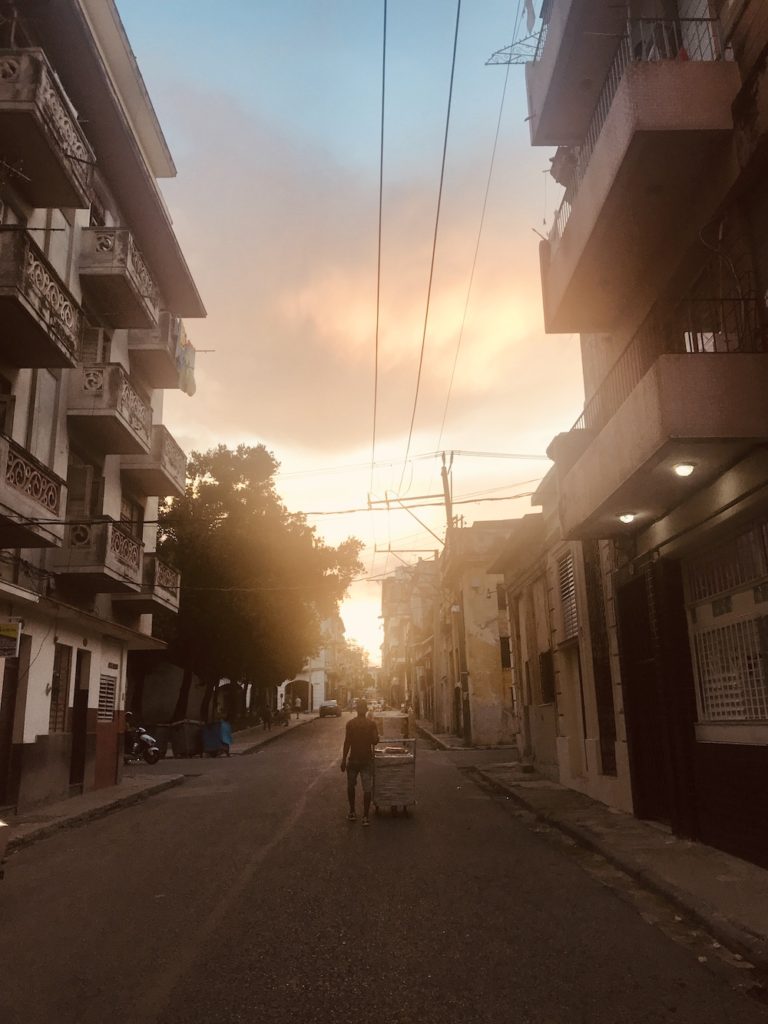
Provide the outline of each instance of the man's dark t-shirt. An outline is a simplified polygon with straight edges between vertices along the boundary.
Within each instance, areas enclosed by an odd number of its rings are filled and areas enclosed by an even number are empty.
[[[360,767],[369,765],[373,761],[372,745],[376,744],[379,739],[377,727],[374,722],[367,718],[358,716],[348,722],[346,728],[346,737],[349,742],[349,748],[348,763],[353,766]]]

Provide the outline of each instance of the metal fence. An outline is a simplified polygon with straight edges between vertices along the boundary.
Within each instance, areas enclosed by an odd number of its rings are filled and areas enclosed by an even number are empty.
[[[688,354],[764,352],[768,349],[765,332],[761,327],[757,300],[752,299],[730,298],[706,299],[695,298],[684,301],[664,319],[656,312],[652,313],[615,362],[571,429],[600,431],[616,412],[660,355],[669,353]]]

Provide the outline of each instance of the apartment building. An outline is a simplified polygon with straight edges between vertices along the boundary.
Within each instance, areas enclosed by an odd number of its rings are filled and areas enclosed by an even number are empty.
[[[606,623],[603,662],[610,674],[618,750],[625,744],[632,807],[637,815],[768,865],[768,820],[764,812],[764,782],[768,768],[768,256],[768,6],[761,0],[631,0],[624,4],[550,0],[542,5],[543,28],[534,61],[525,68],[532,144],[556,148],[551,172],[565,189],[540,255],[545,326],[549,333],[580,334],[586,406],[571,430],[552,440],[556,484],[544,499],[544,513],[556,513],[562,541],[579,545],[593,565],[592,590],[576,576],[572,595],[579,631],[588,631],[595,618],[595,580]],[[593,769],[567,766],[560,756],[560,775],[575,785]],[[586,674],[585,706],[600,704],[595,679]]]
[[[157,180],[175,175],[175,168],[113,0],[4,3],[0,17],[0,632],[6,639],[0,699],[0,807],[22,807],[119,781],[126,673],[129,652],[162,647],[152,636],[152,612],[178,608],[179,574],[155,555],[158,498],[183,494],[186,458],[162,422],[163,390],[176,387],[192,393],[194,353],[180,318],[206,314],[175,235]]]

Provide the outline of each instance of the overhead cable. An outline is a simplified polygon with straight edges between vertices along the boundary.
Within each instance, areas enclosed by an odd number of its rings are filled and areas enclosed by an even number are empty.
[[[415,391],[405,455],[399,484],[397,490],[401,491],[412,440],[419,395],[429,317],[434,271],[444,180],[454,80],[461,7],[461,0],[457,0],[456,16],[447,109],[445,123],[442,157],[430,266],[425,311]]]
[[[384,0],[383,15],[381,91],[379,174],[378,224],[377,241],[377,274],[375,328],[374,377],[373,414],[371,453],[371,476],[370,489],[373,490],[377,420],[380,318],[382,246],[383,179],[386,77],[387,21],[387,0]]]

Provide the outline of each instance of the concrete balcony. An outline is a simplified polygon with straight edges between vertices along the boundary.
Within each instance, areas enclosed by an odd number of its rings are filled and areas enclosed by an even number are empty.
[[[64,586],[77,585],[97,593],[117,593],[140,589],[143,577],[143,543],[121,524],[110,520],[71,525],[66,528],[64,546],[54,554],[54,567]]]
[[[137,614],[151,614],[162,609],[178,614],[181,576],[178,571],[163,561],[154,553],[147,553],[143,559],[143,579],[141,590],[137,593],[128,592],[114,596],[121,608]]]
[[[167,312],[161,312],[157,327],[150,330],[130,330],[128,337],[128,343],[131,365],[152,388],[163,389],[180,388],[179,350],[186,343],[186,334],[183,321]]]
[[[135,455],[148,454],[152,443],[152,411],[146,400],[140,395],[121,365],[117,364],[83,366],[70,374],[67,413],[69,427],[75,435],[79,434],[89,446],[105,454]]]
[[[152,429],[152,440],[151,451],[147,454],[122,456],[120,465],[122,477],[143,495],[163,497],[171,496],[180,497],[184,495],[186,480],[186,455],[164,425],[154,425]]]
[[[526,65],[526,81],[531,141],[534,146],[578,145],[585,135],[604,81],[626,27],[626,10],[619,4],[596,3],[592,0],[555,0],[533,62]]]
[[[83,291],[95,313],[108,325],[114,328],[148,329],[157,326],[159,311],[159,300],[157,288],[129,231],[123,228],[90,227],[82,229],[79,271]]]
[[[61,368],[74,366],[78,357],[83,323],[80,307],[28,232],[18,227],[0,227],[0,359],[18,367]]]
[[[656,293],[688,242],[692,223],[701,223],[709,206],[704,189],[714,189],[725,174],[733,126],[731,107],[741,86],[737,64],[717,59],[718,49],[701,51],[698,59],[635,59],[627,38],[618,51],[586,135],[573,158],[566,191],[548,242],[542,242],[540,256],[546,330],[551,333],[611,331],[637,294],[639,284],[651,294]],[[702,179],[702,166],[709,170]]]
[[[38,208],[87,208],[91,201],[91,184],[95,157],[79,125],[73,109],[41,49],[0,50],[0,136],[2,140],[2,158],[10,167],[9,180],[31,205]]]
[[[66,484],[54,472],[9,438],[0,435],[0,548],[56,547],[61,545],[64,534],[64,525],[56,521],[62,518],[66,502]]]
[[[548,451],[556,462],[559,481],[559,516],[566,539],[616,537],[644,529],[712,481],[757,443],[768,442],[768,352],[720,352],[664,353],[656,356],[636,384],[626,385],[636,374],[630,365],[637,357],[632,345],[620,359],[574,429],[554,440]],[[674,466],[690,464],[694,469],[689,477],[678,477]],[[634,516],[630,523],[620,521],[622,515]]]

